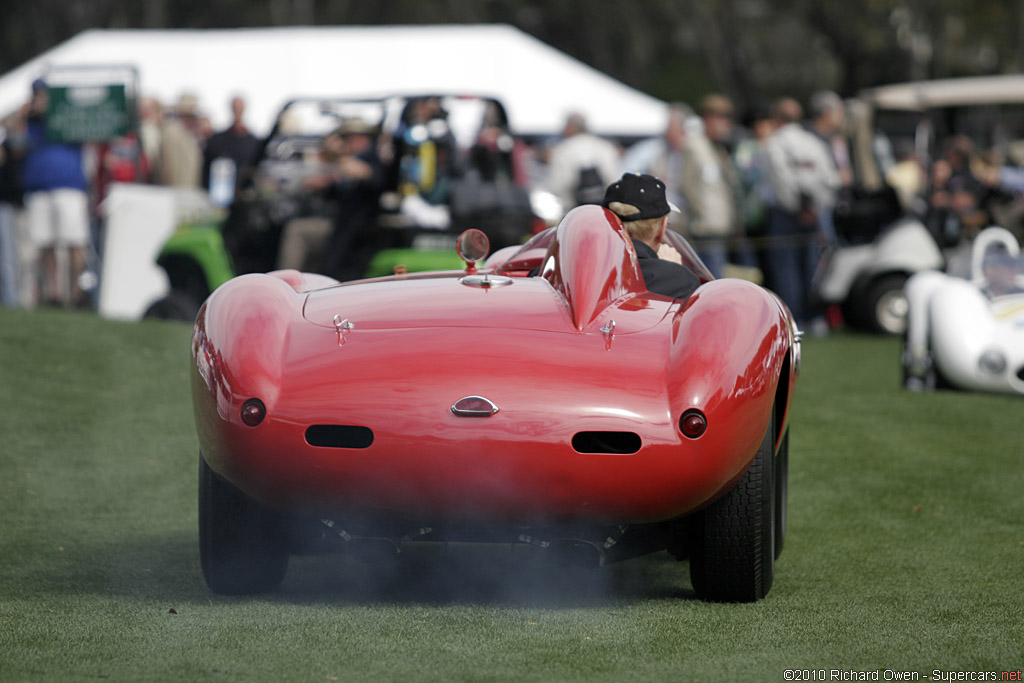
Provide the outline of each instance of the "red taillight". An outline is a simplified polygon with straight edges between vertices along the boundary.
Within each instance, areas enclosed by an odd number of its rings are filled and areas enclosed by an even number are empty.
[[[242,406],[241,411],[241,418],[243,423],[250,427],[254,427],[260,424],[264,419],[266,415],[266,408],[262,401],[255,398],[247,400]]]
[[[680,419],[680,430],[684,436],[693,439],[700,437],[706,431],[707,425],[707,421],[705,416],[700,410],[692,409],[685,412]]]

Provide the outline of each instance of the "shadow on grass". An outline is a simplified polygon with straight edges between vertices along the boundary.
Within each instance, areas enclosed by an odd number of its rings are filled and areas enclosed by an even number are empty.
[[[287,604],[322,604],[353,605],[376,604],[411,605],[489,604],[506,607],[596,607],[664,599],[695,599],[688,580],[687,566],[663,552],[603,567],[576,568],[556,566],[540,551],[494,544],[453,544],[446,549],[442,544],[410,544],[394,560],[368,562],[343,554],[292,556],[286,578],[278,590],[257,596],[260,601]],[[156,601],[205,603],[248,601],[253,596],[218,596],[209,591],[201,575],[196,534],[181,531],[158,538],[84,541],[53,564],[39,563],[14,582],[23,584],[27,592],[109,596]]]

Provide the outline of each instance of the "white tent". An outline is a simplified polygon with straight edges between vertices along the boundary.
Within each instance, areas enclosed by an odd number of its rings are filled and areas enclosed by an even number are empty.
[[[659,133],[664,127],[667,103],[629,87],[508,25],[444,25],[383,27],[311,27],[221,30],[89,30],[63,43],[0,78],[0,117],[14,111],[27,100],[31,82],[52,67],[87,65],[133,65],[139,72],[141,93],[154,96],[166,105],[173,104],[184,91],[196,94],[216,129],[228,125],[228,100],[237,93],[248,100],[247,121],[256,134],[266,134],[283,102],[292,97],[432,93],[494,95],[506,105],[513,130],[522,134],[553,134],[560,131],[566,115],[577,110],[585,115],[592,130],[607,135],[639,136]]]

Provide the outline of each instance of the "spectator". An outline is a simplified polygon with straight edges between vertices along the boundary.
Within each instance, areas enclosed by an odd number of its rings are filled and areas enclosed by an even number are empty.
[[[811,119],[808,129],[822,140],[829,151],[829,157],[832,161],[839,179],[839,187],[851,187],[853,180],[853,173],[850,159],[849,144],[843,132],[845,124],[845,106],[842,100],[836,93],[829,91],[820,91],[813,94],[810,101]],[[830,243],[835,242],[836,236],[834,221],[834,211],[837,197],[835,192],[822,195],[818,215],[824,239]]]
[[[684,169],[682,187],[687,209],[687,231],[698,254],[715,277],[722,277],[728,260],[728,239],[736,235],[738,226],[738,176],[728,148],[732,131],[732,103],[722,95],[712,95],[705,98],[700,105],[700,112],[703,123],[702,130],[695,128],[686,135],[686,163]]]
[[[25,193],[27,232],[33,253],[28,264],[33,280],[38,275],[42,276],[41,288],[34,283],[29,298],[31,303],[41,301],[68,306],[87,303],[78,281],[86,266],[86,254],[91,242],[86,179],[83,169],[83,158],[81,145],[52,142],[47,138],[46,120],[48,101],[48,87],[41,79],[32,83],[32,98],[24,112],[24,134],[22,154],[21,185]],[[67,266],[63,265],[66,254]]]
[[[102,143],[99,147],[98,153],[102,162],[101,174],[103,183],[114,182],[133,182],[137,183],[146,182],[152,177],[149,161],[145,155],[137,133],[133,131],[124,135]],[[105,192],[100,191],[100,197],[104,196]]]
[[[568,116],[564,127],[562,140],[555,144],[550,153],[547,183],[548,189],[560,199],[566,211],[580,204],[599,204],[603,199],[605,188],[615,179],[619,165],[619,151],[617,146],[610,141],[588,132],[586,121],[582,114],[573,113]]]
[[[488,102],[481,126],[469,153],[469,168],[478,172],[483,180],[490,182],[506,182],[525,187],[528,181],[524,158],[526,152],[525,145],[511,133],[503,113],[494,102]]]
[[[959,135],[949,139],[944,143],[942,156],[933,162],[929,171],[930,180],[927,197],[927,211],[925,222],[938,243],[943,246],[953,246],[965,238],[970,238],[988,222],[987,213],[981,208],[979,198],[985,191],[983,184],[975,177],[969,165],[974,151],[973,144],[967,136]]]
[[[764,266],[759,255],[760,249],[751,246],[751,242],[761,240],[765,233],[768,206],[774,203],[774,195],[768,175],[766,148],[766,142],[775,129],[776,125],[768,107],[763,105],[755,105],[748,114],[747,123],[750,134],[736,143],[733,156],[739,180],[740,192],[740,218],[743,236],[740,247],[737,251],[737,260],[741,265],[757,268],[763,272]]]
[[[203,187],[209,190],[215,204],[222,206],[229,204],[233,198],[237,182],[252,164],[257,154],[260,141],[248,129],[244,121],[245,101],[242,97],[236,96],[231,99],[232,123],[228,128],[210,136],[205,145],[203,167]]]
[[[156,177],[157,182],[164,185],[183,188],[197,188],[201,187],[203,156],[198,99],[192,93],[185,93],[179,99],[173,110],[172,115],[165,122],[161,130],[161,142]]]
[[[303,210],[301,214],[289,220],[284,226],[276,264],[277,269],[295,269],[305,272],[324,272],[324,253],[336,219],[337,207],[333,197],[335,180],[340,173],[340,162],[345,153],[345,142],[338,129],[327,134],[321,142],[312,172],[302,178],[302,185],[307,194],[301,203]]]
[[[467,155],[467,162],[453,185],[450,201],[451,227],[455,229],[478,228],[488,235],[493,250],[521,243],[526,235],[547,227],[543,220],[535,217],[528,190],[528,150],[525,144],[510,132],[503,109],[495,102],[488,102],[483,113],[483,119]]]
[[[21,306],[19,264],[19,243],[17,229],[17,214],[22,204],[22,193],[18,177],[18,165],[5,127],[0,125],[0,303],[9,308],[15,308]]]
[[[809,327],[814,316],[809,299],[811,281],[821,255],[822,233],[818,215],[822,206],[830,205],[841,181],[828,148],[814,135],[801,126],[802,108],[796,100],[784,97],[773,105],[772,114],[778,127],[765,144],[768,173],[775,201],[768,208],[766,232],[771,242],[765,254],[766,283],[789,307],[799,325]],[[814,333],[826,333],[828,329],[815,319]]]
[[[904,212],[921,215],[925,213],[923,194],[926,186],[927,176],[925,170],[916,155],[913,141],[908,139],[899,139],[894,146],[896,163],[885,173],[885,180],[896,192]]]
[[[670,106],[664,134],[637,142],[626,151],[621,162],[621,170],[628,173],[649,174],[662,179],[666,186],[666,198],[673,204],[684,209],[680,212],[670,213],[670,228],[680,232],[684,232],[685,202],[682,192],[682,179],[685,162],[685,146],[686,140],[685,123],[687,118],[692,116],[692,110],[685,104],[677,103]]]
[[[734,108],[730,99],[724,95],[716,93],[712,93],[703,98],[697,108],[704,125],[705,134],[720,153],[730,153],[735,144]]]
[[[434,207],[447,204],[456,170],[456,143],[448,119],[448,114],[437,97],[423,97],[410,102],[403,114],[403,121],[395,133],[396,155],[398,162],[398,176],[394,183],[405,197],[421,197],[428,204]],[[410,202],[410,206],[418,206]]]
[[[123,135],[112,139],[103,141],[96,146],[96,152],[99,162],[93,182],[93,197],[98,205],[106,198],[111,183],[147,183],[152,181],[152,168],[150,158],[146,152],[141,134],[142,116],[142,103],[139,107],[140,124]]]
[[[160,164],[159,156],[161,144],[161,132],[163,124],[163,112],[160,104],[154,97],[141,97],[139,103],[139,118],[138,135],[143,157],[148,160],[149,170],[149,175],[144,182],[154,182],[154,171]]]
[[[377,248],[375,229],[380,207],[380,200],[386,181],[386,173],[377,151],[376,128],[357,118],[343,122],[338,131],[343,141],[343,152],[335,167],[330,194],[337,202],[337,216],[327,248],[325,267],[328,274],[342,281],[363,277],[370,260]]]

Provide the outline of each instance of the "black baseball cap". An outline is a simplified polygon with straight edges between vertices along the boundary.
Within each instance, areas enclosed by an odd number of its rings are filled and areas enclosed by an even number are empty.
[[[648,174],[625,173],[621,178],[610,185],[606,190],[602,206],[606,208],[613,202],[619,202],[634,206],[639,209],[639,213],[618,217],[625,222],[662,217],[679,209],[666,200],[665,184],[657,178]]]

